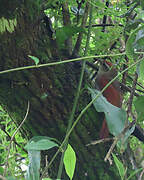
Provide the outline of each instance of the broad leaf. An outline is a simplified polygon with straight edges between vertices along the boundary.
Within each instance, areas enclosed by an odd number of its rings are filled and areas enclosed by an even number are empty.
[[[134,105],[138,116],[138,120],[141,120],[139,121],[144,120],[144,108],[143,110],[144,104],[144,96],[141,96],[137,97],[138,98],[134,101]]]
[[[126,172],[124,167],[122,163],[116,156],[117,155],[112,154],[112,155],[114,159],[114,161],[116,165],[120,175],[121,179],[123,179],[125,175]]]
[[[72,180],[75,168],[76,162],[76,156],[74,151],[70,144],[68,144],[67,148],[64,154],[64,164],[66,172],[70,179]]]
[[[93,104],[94,104],[95,109],[99,112],[104,112],[105,114],[105,115],[109,130],[114,136],[116,136],[121,133],[125,126],[126,116],[126,112],[124,110],[117,107],[108,102],[104,96],[100,95],[94,102]],[[100,91],[97,91],[99,90],[89,88],[89,89],[91,93],[92,98],[93,100]]]
[[[136,48],[138,50],[144,50],[144,26],[143,29],[139,30],[137,33],[135,41],[133,45],[135,49]]]
[[[53,140],[54,139],[44,136],[36,136],[34,137],[29,141],[25,147],[25,149],[29,150],[27,151],[32,150],[46,150],[50,149],[54,147],[56,147],[59,145],[51,140]]]
[[[143,25],[139,27],[132,32],[127,41],[126,46],[126,55],[130,58],[134,58],[136,56],[134,52],[134,49],[142,49],[140,48],[144,49],[143,44],[143,42],[142,42],[144,39],[143,33],[144,25]],[[141,31],[142,29],[142,33]]]

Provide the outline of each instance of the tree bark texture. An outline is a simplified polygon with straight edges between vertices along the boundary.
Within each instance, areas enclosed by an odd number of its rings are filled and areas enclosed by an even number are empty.
[[[30,138],[35,135],[42,135],[57,138],[61,143],[65,135],[68,123],[68,119],[70,115],[79,79],[81,69],[78,63],[70,63],[54,66],[13,72],[0,75],[0,103],[9,114],[14,122],[15,121],[17,125],[22,121],[26,112],[28,100],[30,104],[30,111],[27,119],[21,131],[23,135]],[[61,52],[57,47],[55,39],[50,38],[46,28],[41,19],[41,14],[38,9],[37,4],[31,1],[28,3],[24,1],[20,3],[13,0],[9,6],[6,4],[11,2],[7,0],[7,3],[0,7],[0,18],[4,17],[9,20],[11,18],[16,17],[17,21],[17,25],[12,33],[6,31],[0,34],[0,71],[23,66],[34,65],[34,62],[27,55],[32,55],[38,57],[41,64],[56,61],[60,61],[62,57]],[[90,107],[77,125],[70,137],[70,143],[76,152],[77,160],[76,169],[74,179],[77,180],[86,180],[119,179],[119,178],[113,168],[103,161],[105,155],[110,145],[101,144],[96,146],[85,146],[93,140],[98,139],[99,130],[102,123],[102,118],[95,111],[93,107]],[[88,94],[86,89],[82,90],[75,118],[77,117],[80,112],[87,104],[90,100],[90,95]],[[56,178],[59,162],[60,154],[49,172],[52,178]],[[49,161],[56,149],[52,150],[48,151]],[[68,179],[64,172],[63,174],[63,179]],[[1,9],[5,9],[5,13],[2,13]],[[11,13],[6,13],[9,10]]]

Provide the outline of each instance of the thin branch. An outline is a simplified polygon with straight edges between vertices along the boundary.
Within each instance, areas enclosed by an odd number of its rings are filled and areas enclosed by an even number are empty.
[[[80,49],[83,36],[83,32],[80,32],[77,39],[74,49],[72,55],[74,57],[78,55],[79,53],[79,51]],[[85,26],[87,21],[89,8],[89,3],[87,2],[86,4],[84,13],[81,26],[83,29]]]
[[[26,120],[29,112],[29,100],[28,103],[27,110],[25,116],[23,120],[12,136],[10,142],[9,146],[8,147],[8,152],[6,160],[5,168],[4,173],[3,175],[6,176],[8,165],[8,160],[9,158],[11,145],[14,138],[16,134],[20,129]]]
[[[108,27],[106,26],[110,27],[117,26],[114,24],[93,24],[92,27]],[[122,24],[118,24],[118,26],[123,27],[123,25]],[[85,28],[88,28],[88,26],[85,26]]]
[[[77,9],[78,9],[77,13],[76,17],[77,15],[77,25],[79,22],[80,18],[80,14],[79,13],[82,5],[85,1],[86,0],[81,0],[79,3],[79,0],[76,0],[77,5],[78,5]]]
[[[142,93],[144,93],[144,90],[138,89],[135,90]]]
[[[63,22],[64,26],[72,25],[71,24],[70,16],[68,4],[66,1],[62,4],[62,10],[63,18]],[[65,41],[65,46],[68,52],[69,57],[72,53],[72,37],[70,37],[66,40]]]
[[[99,58],[112,57],[125,55],[127,53],[120,53],[118,54],[101,55],[91,56],[77,58],[71,59],[66,60],[57,62],[57,61],[50,63],[43,64],[37,65],[26,66],[22,67],[14,68],[2,71],[0,71],[0,74],[3,74],[11,72],[24,70],[29,69],[42,68],[40,67],[52,66],[61,64],[73,62],[78,61],[83,61],[88,59],[90,60],[94,58]],[[142,53],[143,52],[139,53],[142,54]],[[144,52],[143,53],[144,55]]]
[[[134,157],[133,151],[132,151],[130,146],[129,143],[128,143],[126,151],[129,158],[129,160],[132,166],[132,169],[137,170],[138,168],[135,160]]]
[[[131,113],[132,115],[132,104],[135,91],[138,78],[138,75],[136,71],[135,75],[135,79],[133,81],[132,90],[130,94],[130,96],[128,102],[127,116],[127,120],[129,116]]]
[[[106,138],[102,139],[93,141],[88,144],[86,144],[86,146],[95,145],[101,143],[103,143],[114,140],[116,138]]]
[[[111,146],[104,159],[105,162],[109,159],[111,154],[113,151],[113,150],[115,147],[117,143],[120,139],[121,138],[122,138],[124,134],[125,134],[127,130],[131,128],[135,123],[135,121],[134,121],[130,123],[122,130],[122,132],[116,137],[115,137],[114,141]]]
[[[120,82],[120,84],[122,91],[126,91],[131,93],[132,91],[132,87],[129,87],[124,84]],[[134,92],[134,95],[138,97],[139,96],[140,96],[138,93]]]
[[[142,180],[142,176],[144,175],[144,169],[143,169],[140,175],[138,180]]]
[[[103,18],[103,24],[106,24],[107,19],[107,15],[104,15]],[[105,10],[106,12],[106,8],[107,9],[109,5],[109,1],[107,0],[105,6],[106,6]],[[103,26],[102,32],[105,32],[105,27],[107,26]]]

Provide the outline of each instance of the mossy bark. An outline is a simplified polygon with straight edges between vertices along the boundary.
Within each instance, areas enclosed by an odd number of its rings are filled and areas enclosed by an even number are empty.
[[[23,135],[30,138],[35,135],[41,135],[53,137],[62,142],[65,135],[68,123],[68,119],[70,115],[78,83],[80,71],[80,66],[75,65],[75,63],[70,63],[61,65],[21,71],[4,74],[0,74],[0,103],[10,115],[14,121],[18,124],[22,121],[26,112],[28,100],[30,104],[30,109],[27,120],[22,128]],[[35,63],[27,56],[32,55],[37,57],[40,59],[40,63],[44,63],[51,62],[55,60],[59,61],[61,58],[61,52],[54,46],[56,45],[55,41],[49,38],[43,22],[39,20],[39,17],[34,18],[38,8],[33,9],[32,13],[30,9],[32,5],[24,3],[26,4],[19,4],[18,11],[16,16],[17,20],[17,25],[12,33],[6,31],[0,35],[1,44],[0,45],[0,71],[17,67],[31,65]],[[98,138],[99,131],[102,118],[95,111],[93,107],[90,107],[77,125],[70,137],[70,142],[76,153],[77,159],[76,170],[74,180],[98,180],[119,179],[113,168],[103,161],[106,152],[108,147],[102,144],[95,146],[87,146],[85,145]],[[75,117],[76,118],[79,113],[87,104],[90,100],[90,97],[86,90],[82,90],[79,105]],[[56,177],[59,161],[55,161],[50,173],[54,179]],[[49,158],[51,158],[56,149],[48,152]],[[68,179],[64,172],[63,174],[63,178]],[[7,12],[7,7],[0,6],[0,8],[4,8]],[[5,18],[9,19],[9,14]],[[15,8],[11,10],[14,12]]]

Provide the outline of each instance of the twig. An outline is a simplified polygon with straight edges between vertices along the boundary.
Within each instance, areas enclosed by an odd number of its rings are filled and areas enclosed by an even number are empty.
[[[114,24],[93,24],[92,27],[103,27],[110,26],[108,27],[112,26],[112,27],[116,25]],[[121,24],[119,24],[117,25],[123,27],[123,25]],[[88,26],[85,26],[85,28],[88,28]]]
[[[143,93],[144,93],[144,90],[136,89],[136,91]]]
[[[122,83],[125,84],[126,84],[126,81],[128,76],[128,72],[126,71],[122,76]],[[125,59],[126,63],[123,65],[122,70],[126,69],[128,66],[127,67],[128,59],[126,55],[125,54]]]
[[[106,24],[107,19],[107,15],[104,15],[103,18],[103,24]],[[109,5],[109,1],[107,0],[105,6],[106,4],[105,12],[106,10],[107,9]],[[102,32],[105,32],[105,27],[107,26],[103,26]]]
[[[14,68],[6,70],[0,71],[0,74],[3,74],[16,71],[20,71],[28,69],[32,69],[51,66],[58,65],[66,63],[81,61],[87,60],[87,59],[91,60],[93,58],[102,58],[109,57],[122,56],[126,54],[125,52],[123,53],[114,54],[102,55],[88,56],[84,57],[69,59],[57,62],[57,61],[49,63],[36,65],[26,66]],[[142,53],[135,53],[138,54],[144,54],[144,52],[140,52]]]
[[[130,123],[129,123],[117,137],[115,137],[114,141],[109,150],[104,159],[105,163],[108,159],[109,160],[111,154],[118,141],[123,135],[124,133],[125,135],[125,132],[135,124],[135,121],[134,121]]]
[[[124,91],[130,92],[131,94],[132,90],[132,87],[129,87],[122,83],[120,83],[121,89]],[[139,96],[140,96],[138,93],[134,92],[134,95],[138,97]]]
[[[128,101],[128,105],[127,116],[127,120],[129,116],[131,113],[132,115],[132,104],[135,91],[137,82],[138,76],[137,72],[135,72],[135,79],[133,81],[132,90]]]
[[[23,120],[12,136],[10,142],[9,146],[8,147],[8,152],[6,160],[5,168],[4,173],[3,175],[6,176],[8,166],[8,162],[10,151],[11,145],[14,138],[16,134],[22,126],[26,120],[29,112],[29,100],[28,103],[27,110],[25,116]]]
[[[144,173],[144,169],[143,169],[140,175],[138,180],[142,180],[142,177]]]
[[[95,145],[100,143],[104,143],[115,139],[116,138],[106,138],[102,139],[93,141],[88,144],[86,144],[86,146]]]
[[[83,3],[85,2],[85,0],[81,0],[79,3],[79,0],[76,0],[77,6],[78,4],[78,9],[77,13],[76,17],[77,15],[77,26],[78,24],[80,19],[80,15],[79,12]]]
[[[68,4],[65,0],[64,3],[62,5],[62,10],[63,18],[63,22],[64,26],[72,25],[71,24],[70,16]],[[72,51],[72,37],[70,37],[66,40],[65,41],[65,46],[68,51],[69,57],[71,55]]]
[[[133,152],[130,147],[129,143],[128,142],[126,153],[127,151],[127,154],[129,158],[130,162],[132,166],[132,169],[137,170],[137,168],[138,170],[137,165],[134,158],[133,153]]]
[[[74,57],[78,55],[81,45],[82,38],[83,36],[83,32],[80,32],[77,39],[74,49],[72,55]],[[86,5],[85,10],[83,17],[81,26],[82,28],[85,27],[87,20],[89,8],[89,4],[87,1]]]

